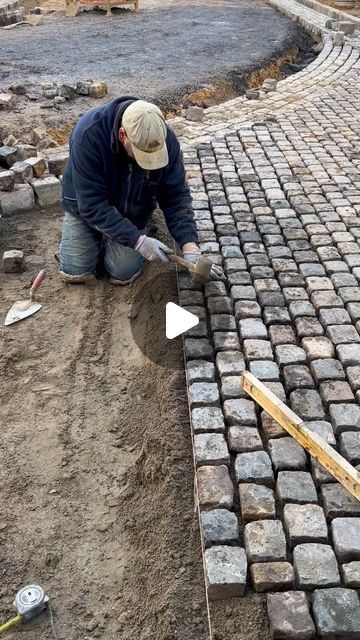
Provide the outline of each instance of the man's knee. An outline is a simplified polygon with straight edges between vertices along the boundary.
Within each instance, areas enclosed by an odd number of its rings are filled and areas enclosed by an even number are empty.
[[[143,257],[135,250],[118,244],[114,242],[108,242],[106,245],[104,263],[106,269],[110,276],[111,281],[115,284],[125,284],[132,281],[141,274],[145,261]]]
[[[65,213],[60,248],[60,275],[65,282],[77,282],[82,283],[95,278],[96,270],[100,252],[100,242],[96,232],[83,221],[79,218],[75,217],[69,213]]]

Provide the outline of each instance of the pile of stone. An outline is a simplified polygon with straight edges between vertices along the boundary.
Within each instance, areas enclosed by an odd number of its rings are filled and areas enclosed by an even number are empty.
[[[0,89],[0,110],[10,110],[16,107],[18,101],[16,96],[24,96],[32,101],[36,101],[40,98],[47,98],[46,102],[39,104],[41,108],[59,107],[59,105],[71,100],[75,99],[80,96],[86,96],[97,99],[104,97],[108,93],[108,88],[106,83],[102,81],[94,81],[90,79],[88,80],[82,80],[70,85],[70,84],[61,83],[50,81],[44,82],[38,87],[31,86],[31,89],[24,84],[20,83],[14,83],[9,87],[7,92]]]
[[[42,207],[46,207],[58,203],[60,199],[60,186],[62,177],[69,155],[67,148],[57,147],[47,150],[46,156],[33,145],[22,141],[15,141],[12,146],[6,145],[0,146],[0,212],[4,215],[11,215],[16,212],[32,210],[36,204]]]
[[[25,19],[25,8],[20,6],[19,0],[0,0],[0,27],[2,27],[21,22]]]

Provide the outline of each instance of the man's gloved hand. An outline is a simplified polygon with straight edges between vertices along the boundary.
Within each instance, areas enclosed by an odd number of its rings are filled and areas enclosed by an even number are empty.
[[[149,237],[145,235],[141,235],[137,241],[134,248],[147,260],[152,261],[158,260],[162,262],[168,262],[170,261],[166,254],[170,254],[174,252],[163,243],[158,240],[154,238]]]
[[[186,261],[190,263],[195,264],[197,261],[201,256],[201,252],[198,246],[194,243],[186,243],[182,248],[183,253],[183,257]]]

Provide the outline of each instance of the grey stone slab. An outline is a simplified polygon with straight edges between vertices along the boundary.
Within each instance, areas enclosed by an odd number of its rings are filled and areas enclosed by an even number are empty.
[[[199,504],[204,509],[224,508],[231,509],[233,505],[234,487],[229,475],[229,471],[226,465],[213,466],[202,466],[198,468],[196,473]]]
[[[265,340],[247,339],[243,343],[245,357],[247,361],[258,360],[273,360],[273,354],[271,346],[271,343]]]
[[[360,502],[355,498],[343,487],[338,483],[332,483],[330,484],[325,484],[321,486],[321,493],[326,517],[329,521],[336,517],[356,516],[360,516]]]
[[[215,315],[210,316],[210,326],[212,332],[217,331],[222,331],[220,332],[229,331],[236,331],[236,326],[235,317],[231,315],[227,314],[221,314]]]
[[[223,351],[233,350],[237,351],[240,349],[240,345],[238,336],[236,332],[226,331],[214,331],[213,336],[214,347],[216,352]]]
[[[304,350],[297,346],[290,344],[292,345],[282,345],[276,346],[275,351],[275,358],[277,363],[279,367],[282,367],[288,365],[302,364],[306,363],[306,355]]]
[[[246,399],[231,399],[224,402],[223,407],[225,418],[229,425],[242,425],[257,426],[256,407],[253,401]]]
[[[331,422],[333,426],[335,434],[338,435],[344,431],[360,431],[360,408],[358,405],[350,403],[341,403],[339,404],[331,404],[329,407],[329,411]]]
[[[215,509],[210,511],[205,511],[200,514],[201,527],[203,539],[206,548],[214,545],[234,543],[239,540],[239,526],[236,514],[225,509]]]
[[[249,562],[269,562],[286,560],[286,539],[281,520],[261,520],[256,522],[251,522],[245,525],[244,534],[245,550]]]
[[[250,318],[246,319],[239,319],[239,328],[241,337],[243,340],[250,339],[266,340],[267,336],[267,330],[265,326],[260,319],[254,318]]]
[[[309,370],[305,365],[289,365],[284,367],[283,372],[285,386],[287,391],[290,392],[296,389],[303,388],[314,388],[314,382]]]
[[[296,414],[297,414],[305,421],[317,420],[325,418],[325,413],[322,404],[320,396],[317,391],[305,389],[294,390],[290,395],[290,401],[291,407]]]
[[[360,342],[360,337],[356,330],[354,326],[350,325],[335,325],[331,326],[328,326],[326,330],[327,334],[335,346],[336,345],[358,343]]]
[[[276,471],[281,470],[302,470],[306,468],[307,461],[307,457],[303,447],[290,437],[285,437],[268,440],[268,448],[272,463]]]
[[[199,466],[205,465],[230,464],[230,457],[227,445],[223,434],[217,433],[206,433],[202,434],[196,434],[194,437],[194,448],[196,465]]]
[[[238,453],[242,453],[262,450],[263,446],[259,431],[255,427],[237,426],[231,426],[228,431],[229,450]]]
[[[220,392],[222,400],[233,399],[241,398],[248,399],[248,394],[244,390],[241,385],[241,380],[239,374],[234,376],[224,376],[221,381],[221,387]]]
[[[281,503],[285,503],[289,502],[297,504],[316,503],[318,502],[316,488],[310,473],[303,471],[279,471],[276,486],[276,493]]]
[[[355,560],[360,560],[360,517],[340,517],[332,519],[331,526],[333,544],[336,555],[341,562],[349,562]]]
[[[331,380],[320,383],[320,394],[324,404],[327,408],[331,403],[340,403],[351,402],[355,399],[352,391],[348,383],[344,381],[338,381]]]
[[[291,547],[307,542],[313,542],[326,543],[328,540],[328,530],[323,510],[320,506],[313,504],[286,504],[284,507],[284,526]]]
[[[303,338],[302,342],[302,346],[306,354],[308,360],[311,361],[315,359],[328,358],[333,358],[335,354],[334,346],[329,338],[322,336],[317,337],[307,337]]]
[[[277,591],[292,588],[294,583],[294,573],[292,565],[288,562],[283,562],[271,562],[267,563],[263,562],[259,563],[255,563],[250,566],[250,570],[251,580],[254,591],[258,593],[270,591]]]
[[[245,319],[250,318],[259,318],[261,315],[261,307],[256,301],[239,301],[235,303],[234,308],[235,316],[237,320]]]
[[[186,338],[184,343],[185,345],[185,354],[187,360],[199,359],[203,359],[207,360],[213,358],[213,351],[212,347],[210,343],[207,339],[193,338]]]
[[[293,559],[296,583],[300,588],[311,589],[318,587],[330,587],[340,584],[340,576],[335,555],[332,549],[329,545],[317,543],[303,543],[296,546],[293,552]]]
[[[354,640],[360,638],[360,607],[359,598],[355,590],[343,588],[316,589],[313,599],[313,614],[318,634],[323,640]]]
[[[270,360],[255,360],[250,362],[249,367],[250,372],[260,380],[265,381],[278,381],[280,373],[278,367],[276,363]]]
[[[265,451],[257,451],[253,452],[241,453],[236,456],[235,463],[235,471],[237,482],[247,482],[263,484],[268,486],[272,486],[274,482],[274,479],[270,457]]]
[[[360,389],[360,367],[359,365],[357,366],[353,366],[347,367],[346,372],[349,384],[354,392]]]
[[[208,596],[210,600],[221,600],[244,595],[247,576],[247,563],[245,551],[239,547],[222,546],[214,546],[205,550],[205,571]]]
[[[360,365],[360,344],[352,343],[354,344],[341,344],[336,347],[336,352],[337,356],[341,362],[344,367]]]
[[[276,516],[276,508],[274,494],[272,489],[260,484],[252,483],[242,483],[239,485],[240,505],[241,512],[243,523],[265,519],[274,519]]]
[[[268,330],[270,340],[273,347],[281,345],[287,345],[296,344],[296,337],[294,331],[292,327],[288,325],[271,325]]]
[[[306,337],[321,336],[324,332],[323,328],[319,321],[315,318],[309,317],[298,317],[295,321],[296,332],[300,339]]]
[[[283,593],[271,593],[267,595],[267,609],[269,621],[271,638],[275,640],[311,640],[315,638],[316,634],[315,626],[310,615],[309,608],[309,604],[305,593],[301,591],[291,591]]]

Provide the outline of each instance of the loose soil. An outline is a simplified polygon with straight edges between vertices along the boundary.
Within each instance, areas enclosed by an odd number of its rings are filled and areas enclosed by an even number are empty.
[[[344,11],[348,14],[350,14],[357,17],[360,17],[360,8],[356,7],[355,5],[352,7],[348,8],[344,8],[334,0],[317,0],[321,3],[333,8],[338,9]]]
[[[150,265],[143,277],[129,287],[115,287],[101,279],[93,286],[65,286],[59,281],[54,255],[60,235],[61,211],[46,211],[5,219],[0,250],[22,247],[27,256],[27,269],[22,275],[3,275],[1,282],[1,309],[3,315],[15,300],[26,296],[33,276],[43,266],[48,274],[37,297],[45,306],[37,315],[11,327],[1,327],[0,366],[3,393],[0,414],[2,435],[0,553],[2,579],[0,589],[0,621],[11,617],[13,596],[20,587],[32,582],[41,584],[52,599],[60,639],[151,640],[208,640],[208,630],[198,524],[193,505],[193,466],[184,375],[178,363],[182,358],[181,340],[167,341],[159,332],[159,308],[168,300],[176,301],[176,280],[173,268]],[[217,640],[268,640],[264,600],[251,596],[243,600],[212,605],[212,620]],[[145,299],[137,317],[146,342],[152,340],[166,367],[157,366],[143,355],[132,337],[129,316],[141,290]],[[48,640],[52,638],[48,619],[45,613],[8,637]],[[158,236],[166,239],[159,224]]]

